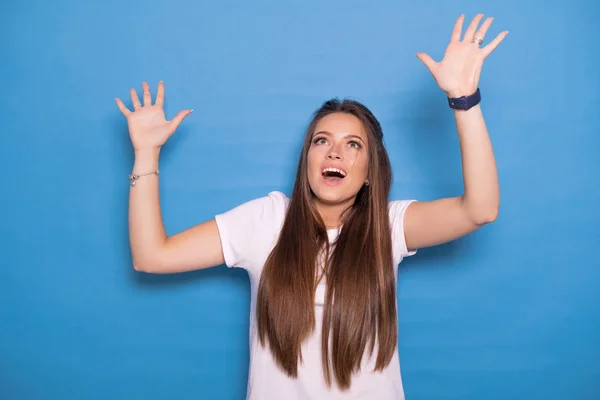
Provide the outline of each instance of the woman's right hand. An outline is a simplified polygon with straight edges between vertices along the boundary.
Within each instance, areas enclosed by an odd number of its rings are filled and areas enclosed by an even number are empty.
[[[152,98],[149,86],[147,82],[142,82],[143,94],[143,106],[138,97],[135,89],[130,89],[130,92],[134,111],[129,110],[118,97],[115,100],[119,109],[127,119],[130,137],[135,151],[151,149],[159,149],[176,130],[185,117],[190,114],[193,110],[182,110],[170,121],[166,120],[163,108],[164,98],[164,83],[159,81],[155,104],[152,104]]]

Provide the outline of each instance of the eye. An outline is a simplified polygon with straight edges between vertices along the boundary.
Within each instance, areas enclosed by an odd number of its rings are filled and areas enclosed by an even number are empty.
[[[360,149],[363,147],[356,141],[350,141],[349,143],[351,147],[358,149]]]
[[[325,144],[326,142],[325,138],[321,137],[317,138],[313,141],[313,143],[318,144]]]

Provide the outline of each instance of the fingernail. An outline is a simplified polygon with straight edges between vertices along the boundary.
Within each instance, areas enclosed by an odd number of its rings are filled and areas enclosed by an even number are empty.
[[[190,111],[190,113],[194,111],[192,108]]]

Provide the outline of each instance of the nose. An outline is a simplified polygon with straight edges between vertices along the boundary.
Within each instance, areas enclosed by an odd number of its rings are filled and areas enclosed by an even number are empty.
[[[341,160],[342,158],[339,152],[333,147],[332,147],[328,153],[327,152],[326,158],[332,160]]]

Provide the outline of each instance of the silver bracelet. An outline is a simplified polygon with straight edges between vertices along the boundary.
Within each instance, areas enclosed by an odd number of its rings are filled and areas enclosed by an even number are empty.
[[[157,168],[157,170],[150,172],[142,174],[130,174],[128,177],[130,181],[131,186],[134,187],[136,183],[136,180],[143,176],[150,175],[154,174],[159,175],[159,171]]]

